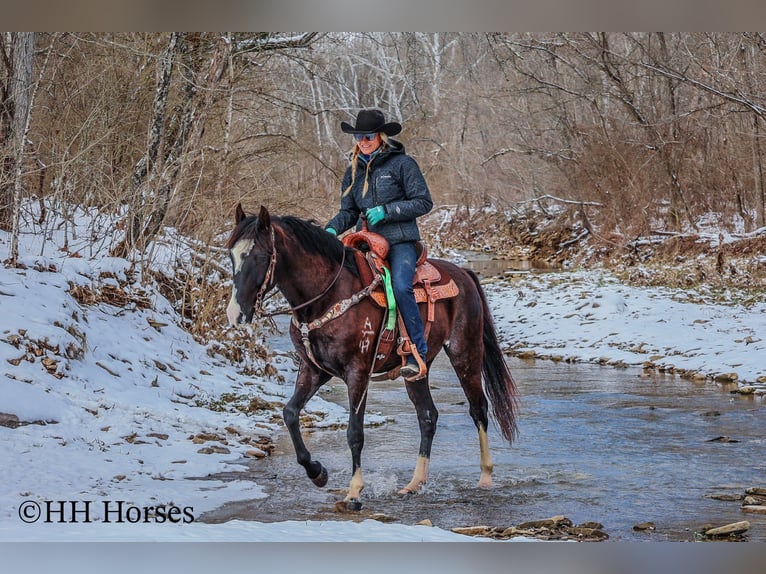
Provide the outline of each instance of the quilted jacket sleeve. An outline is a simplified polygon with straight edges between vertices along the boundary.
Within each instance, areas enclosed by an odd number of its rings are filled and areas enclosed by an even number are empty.
[[[396,222],[412,220],[429,212],[434,205],[425,179],[416,161],[411,156],[402,156],[399,171],[400,184],[405,193],[405,198],[386,204],[386,220]]]

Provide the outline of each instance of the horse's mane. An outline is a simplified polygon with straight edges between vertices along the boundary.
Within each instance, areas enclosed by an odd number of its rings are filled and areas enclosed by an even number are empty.
[[[344,251],[346,247],[332,235],[328,233],[313,220],[306,220],[292,216],[272,216],[271,221],[272,225],[277,224],[286,230],[308,253],[318,255],[332,262],[339,263],[344,260]],[[249,215],[236,226],[227,242],[227,248],[231,249],[237,242],[243,239],[257,239],[259,219],[254,215]],[[350,253],[346,255],[344,265],[356,275],[358,275],[355,259]]]

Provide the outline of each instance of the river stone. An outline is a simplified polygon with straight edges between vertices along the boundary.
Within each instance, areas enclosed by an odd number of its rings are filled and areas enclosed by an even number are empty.
[[[562,515],[557,515],[547,519],[526,522],[518,525],[517,528],[523,530],[542,528],[554,528],[562,526],[572,526],[572,521]]]
[[[579,524],[575,525],[576,528],[587,528],[597,530],[603,530],[604,526],[601,523],[593,521],[589,521]]]
[[[230,454],[230,450],[226,447],[215,445],[204,447],[196,451],[200,454]]]
[[[740,442],[739,440],[730,438],[731,437],[725,436],[720,436],[712,439],[708,439],[706,442],[730,443],[736,443]]]
[[[758,496],[762,496],[766,497],[766,488],[756,487],[750,487],[745,490],[745,493],[748,495]]]
[[[396,522],[397,519],[395,517],[388,515],[384,513],[374,513],[370,515],[369,514],[369,518],[377,521],[383,523],[391,523]]]
[[[453,532],[469,536],[486,536],[492,529],[491,527],[483,525],[478,526],[464,527],[455,527],[450,530]]]
[[[733,372],[728,373],[720,373],[715,376],[715,381],[720,382],[733,382],[738,380],[738,374]]]
[[[656,529],[656,527],[654,523],[650,521],[634,525],[633,528],[634,531],[652,531]]]
[[[416,523],[416,525],[426,526],[431,527],[433,526],[432,521],[429,519],[425,519]]]
[[[0,413],[0,426],[7,427],[5,428],[15,429],[19,427],[21,423],[19,417],[14,414],[8,413]]]
[[[742,507],[742,511],[747,513],[756,514],[766,514],[766,505],[747,505]]]
[[[521,530],[514,526],[512,526],[505,529],[500,533],[500,537],[504,538],[508,538],[518,536],[530,536],[534,535],[530,532],[525,530]]]
[[[746,533],[749,529],[751,524],[747,521],[741,521],[739,522],[733,523],[719,527],[708,529],[704,531],[704,535],[708,537],[716,537],[731,536]]]
[[[741,494],[719,493],[714,493],[707,496],[710,498],[716,500],[731,502],[735,501],[739,501],[743,499],[743,497]]]
[[[581,539],[586,539],[592,541],[605,540],[609,538],[608,534],[600,529],[592,528],[585,528],[577,526],[565,529],[566,534],[573,535]]]

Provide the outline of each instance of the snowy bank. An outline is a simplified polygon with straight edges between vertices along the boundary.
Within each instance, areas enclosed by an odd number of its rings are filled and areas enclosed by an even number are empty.
[[[593,271],[519,275],[491,282],[486,287],[499,334],[505,345],[522,357],[538,356],[575,362],[593,362],[618,365],[634,365],[713,378],[720,375],[746,383],[766,384],[766,303],[726,304],[707,301],[697,292],[657,287],[629,287],[606,272]]]

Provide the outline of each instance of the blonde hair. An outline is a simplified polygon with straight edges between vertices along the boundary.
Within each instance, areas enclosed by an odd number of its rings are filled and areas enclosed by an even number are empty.
[[[360,151],[359,145],[357,141],[350,152],[351,156],[351,181],[348,187],[343,192],[342,196],[344,197],[349,194],[355,182],[355,178],[358,164],[358,158]],[[365,171],[365,178],[362,193],[362,197],[366,196],[369,187],[368,182],[369,167],[373,160],[372,159],[367,164]],[[379,132],[381,140],[381,148],[384,148],[390,145],[388,137],[385,133]]]

